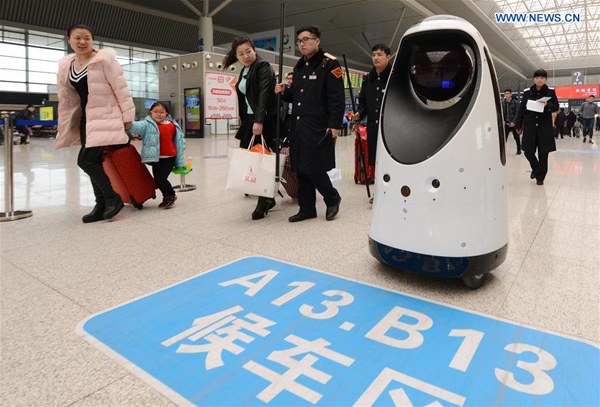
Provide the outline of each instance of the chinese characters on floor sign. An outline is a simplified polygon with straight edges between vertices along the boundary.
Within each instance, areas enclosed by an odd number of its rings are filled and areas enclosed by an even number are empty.
[[[92,317],[80,325],[80,333],[178,404],[206,406],[320,406],[425,406],[538,405],[542,406],[599,405],[600,349],[595,345],[393,292],[312,270],[262,257],[243,259]]]

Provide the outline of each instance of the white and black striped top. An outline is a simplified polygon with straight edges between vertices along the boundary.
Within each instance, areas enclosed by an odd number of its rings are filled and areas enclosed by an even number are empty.
[[[79,82],[85,77],[87,77],[87,65],[79,72],[76,71],[75,66],[75,61],[73,61],[71,65],[70,73],[69,76],[69,80],[72,82]]]
[[[88,68],[86,64],[82,71],[78,72],[75,69],[75,60],[73,60],[69,72],[69,81],[78,93],[80,97],[81,101],[81,106],[83,111],[83,115],[82,120],[85,120],[85,109],[87,104],[89,91],[88,86]]]

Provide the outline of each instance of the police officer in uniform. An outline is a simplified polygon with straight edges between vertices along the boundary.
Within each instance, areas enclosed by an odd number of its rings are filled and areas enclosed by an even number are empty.
[[[354,116],[354,120],[359,120],[367,118],[367,144],[369,161],[367,165],[371,166],[375,165],[379,120],[382,100],[385,89],[391,70],[390,59],[391,50],[386,44],[376,44],[372,49],[373,68],[364,78],[359,96],[359,103],[357,108],[357,112]]]
[[[341,196],[333,186],[327,172],[335,167],[335,140],[339,135],[345,109],[345,101],[343,77],[344,73],[335,57],[320,50],[320,31],[318,27],[306,26],[297,30],[297,43],[303,56],[298,62],[293,71],[293,85],[287,89],[281,84],[276,85],[275,92],[282,94],[284,100],[292,103],[292,127],[290,149],[292,170],[297,173],[299,182],[299,213],[289,218],[290,223],[314,218],[317,216],[316,205],[316,190],[322,195],[327,206],[326,219],[333,220],[339,211]]]
[[[559,104],[554,89],[549,87],[545,84],[547,80],[547,71],[540,69],[534,73],[534,85],[530,88],[525,90],[522,99],[515,122],[510,124],[519,132],[523,131],[522,148],[532,170],[530,179],[537,179],[537,185],[543,185],[548,169],[548,154],[556,150],[556,146],[553,132],[552,113],[559,110]],[[527,102],[530,100],[537,100],[544,97],[551,97],[545,104],[543,112],[538,112],[527,110]],[[537,148],[538,157],[534,156]]]

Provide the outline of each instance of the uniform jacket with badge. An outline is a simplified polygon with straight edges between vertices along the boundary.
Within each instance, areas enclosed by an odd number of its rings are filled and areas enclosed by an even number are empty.
[[[364,79],[359,96],[359,104],[357,109],[361,119],[367,118],[367,141],[369,156],[369,165],[375,165],[376,150],[377,144],[377,139],[381,106],[386,85],[391,71],[391,64],[387,64],[389,65],[379,74],[374,66]]]
[[[554,136],[552,118],[552,113],[559,110],[559,104],[554,90],[545,85],[538,91],[535,84],[530,88],[525,90],[515,122],[517,129],[523,128],[522,149],[526,152],[535,152],[536,148],[541,152],[549,153],[556,150],[556,146]],[[544,109],[543,113],[540,113],[527,110],[527,102],[530,100],[537,100],[543,97],[551,97]]]
[[[335,140],[326,135],[326,128],[341,129],[345,107],[343,72],[338,61],[334,57],[320,50],[308,60],[304,57],[299,60],[293,71],[294,78],[292,86],[285,90],[283,97],[285,101],[292,103],[292,125],[290,149],[290,155],[293,171],[303,173],[317,173],[326,172],[335,167]]]

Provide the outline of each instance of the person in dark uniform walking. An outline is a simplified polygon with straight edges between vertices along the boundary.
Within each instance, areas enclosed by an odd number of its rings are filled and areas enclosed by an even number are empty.
[[[554,89],[549,87],[545,84],[547,80],[547,71],[540,69],[534,73],[534,85],[530,88],[524,91],[523,98],[514,123],[510,123],[518,130],[523,132],[523,137],[522,144],[525,155],[531,166],[531,179],[537,179],[537,185],[543,185],[548,169],[548,154],[556,150],[556,146],[553,132],[552,113],[558,111],[559,105]],[[527,108],[528,101],[535,101],[545,97],[551,98],[544,103],[543,112],[532,111]],[[538,158],[535,154],[537,148]]]
[[[517,114],[518,108],[518,104],[516,100],[512,97],[512,90],[507,88],[504,92],[505,99],[502,102],[502,111],[504,119],[505,125],[505,132],[506,140],[508,140],[509,134],[511,131],[516,142],[517,150],[516,154],[519,155],[521,154],[521,149],[520,136],[517,132],[515,128],[510,125],[514,120]]]
[[[317,217],[316,204],[316,190],[322,195],[327,206],[326,219],[333,220],[339,211],[341,196],[333,186],[327,172],[335,167],[335,140],[339,135],[345,109],[345,101],[343,77],[344,73],[335,57],[320,49],[320,31],[318,27],[306,26],[297,30],[297,43],[303,56],[294,68],[292,86],[286,89],[282,83],[275,86],[275,93],[282,93],[283,99],[293,104],[293,127],[290,146],[290,156],[293,171],[297,173],[299,182],[299,200],[300,210],[297,214],[289,218],[289,222],[297,222]]]
[[[364,79],[359,96],[359,103],[356,112],[354,116],[354,120],[359,120],[367,118],[367,147],[369,160],[368,165],[375,166],[379,121],[382,99],[391,70],[390,59],[391,50],[386,44],[376,44],[372,49],[372,55],[373,67]]]

